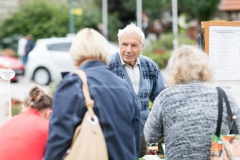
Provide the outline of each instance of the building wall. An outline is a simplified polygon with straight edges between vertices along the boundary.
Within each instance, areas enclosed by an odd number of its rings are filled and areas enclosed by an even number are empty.
[[[5,19],[10,16],[10,15],[18,10],[19,4],[19,2],[22,0],[0,0],[0,21],[4,20]]]

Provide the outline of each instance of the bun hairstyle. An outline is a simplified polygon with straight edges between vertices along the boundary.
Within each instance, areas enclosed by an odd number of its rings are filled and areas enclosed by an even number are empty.
[[[52,97],[48,95],[44,89],[40,86],[33,86],[30,91],[29,94],[29,96],[26,101],[27,107],[28,105],[33,108],[34,108],[39,111],[40,110],[48,108],[52,108]]]

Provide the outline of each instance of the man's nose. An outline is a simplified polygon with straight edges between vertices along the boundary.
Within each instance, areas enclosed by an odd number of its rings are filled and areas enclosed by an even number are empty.
[[[131,47],[132,46],[128,45],[126,50],[127,52],[131,52]]]

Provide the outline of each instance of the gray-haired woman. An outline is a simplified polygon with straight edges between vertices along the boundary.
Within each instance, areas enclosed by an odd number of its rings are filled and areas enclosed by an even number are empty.
[[[174,160],[181,159],[188,160],[203,159],[205,160],[210,159],[210,155],[211,135],[215,133],[217,125],[218,115],[218,96],[216,87],[211,84],[213,80],[214,74],[207,55],[199,49],[192,46],[184,45],[173,52],[168,64],[169,74],[169,79],[166,81],[168,86],[165,90],[158,95],[154,102],[152,110],[146,122],[144,130],[146,141],[151,143],[158,142],[164,139],[166,151],[165,154],[165,158]],[[225,134],[229,133],[230,125],[230,117],[228,117],[227,110],[224,101],[223,110],[223,116],[222,121],[221,134]],[[230,94],[225,91],[229,100],[230,106],[233,113],[238,117],[240,116],[240,109],[236,102]],[[238,130],[240,131],[240,118],[238,118],[236,122]]]

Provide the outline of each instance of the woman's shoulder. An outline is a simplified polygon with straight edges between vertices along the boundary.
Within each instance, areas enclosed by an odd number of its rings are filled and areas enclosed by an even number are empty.
[[[74,85],[79,83],[80,79],[80,78],[77,74],[70,72],[72,73],[70,73],[67,75],[59,82],[58,86],[59,86]]]
[[[170,87],[166,86],[164,90],[158,95],[160,95],[164,97],[168,97],[177,94],[189,94],[197,92],[204,92],[212,94],[215,94],[217,92],[216,87],[208,83],[202,82],[193,82],[191,83],[181,83]]]

